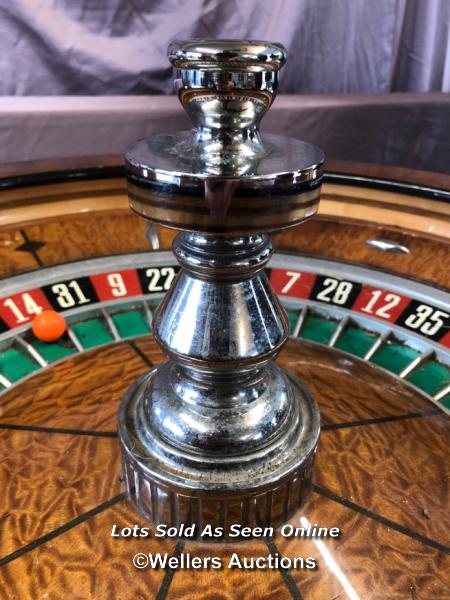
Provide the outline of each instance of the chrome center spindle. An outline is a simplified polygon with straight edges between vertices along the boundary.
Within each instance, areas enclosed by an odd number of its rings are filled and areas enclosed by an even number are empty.
[[[230,40],[195,40],[172,42],[168,56],[176,70],[175,86],[182,104],[194,123],[194,131],[160,135],[140,140],[127,149],[126,160],[130,207],[148,220],[181,230],[174,242],[173,251],[182,268],[154,317],[153,332],[169,359],[134,383],[123,401],[119,417],[119,430],[127,487],[136,504],[152,522],[172,525],[187,524],[222,526],[226,534],[229,524],[276,526],[288,518],[301,504],[310,478],[320,430],[318,407],[308,391],[293,375],[273,362],[288,337],[288,319],[263,270],[273,253],[268,232],[298,224],[315,214],[319,200],[323,155],[317,147],[295,140],[272,135],[261,137],[257,125],[273,101],[278,83],[278,72],[287,57],[282,46],[265,42]]]

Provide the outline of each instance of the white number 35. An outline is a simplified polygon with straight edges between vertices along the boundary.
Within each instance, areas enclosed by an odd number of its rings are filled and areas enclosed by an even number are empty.
[[[440,328],[444,326],[445,322],[444,320],[450,316],[449,314],[443,311],[435,309],[425,304],[421,304],[416,308],[416,313],[409,316],[405,321],[405,326],[418,330],[425,335],[431,336],[436,334]]]

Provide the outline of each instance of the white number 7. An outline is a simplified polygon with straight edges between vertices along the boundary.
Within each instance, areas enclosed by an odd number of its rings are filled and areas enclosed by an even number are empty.
[[[290,279],[281,290],[281,294],[286,294],[293,286],[299,279],[301,277],[301,273],[299,272],[286,271],[286,275],[290,277]]]

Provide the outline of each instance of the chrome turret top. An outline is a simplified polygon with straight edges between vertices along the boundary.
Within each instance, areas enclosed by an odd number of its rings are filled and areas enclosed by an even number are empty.
[[[256,166],[254,160],[270,153],[268,149],[264,148],[258,128],[259,122],[273,102],[278,86],[278,71],[285,62],[287,51],[280,45],[261,42],[230,40],[194,40],[173,42],[168,48],[168,56],[176,71],[175,86],[182,104],[193,123],[195,131],[192,141],[194,151],[199,159],[203,158],[206,169],[220,165],[224,167],[224,157],[233,171]]]
[[[167,53],[175,69],[175,88],[181,103],[193,123],[193,131],[174,134],[164,134],[140,140],[129,147],[126,154],[131,207],[144,217],[175,228],[219,233],[242,232],[257,232],[292,226],[313,215],[317,209],[324,156],[318,147],[294,139],[271,135],[262,136],[259,130],[260,122],[274,100],[278,86],[278,73],[286,58],[286,52],[282,45],[256,41],[222,40],[173,41]]]

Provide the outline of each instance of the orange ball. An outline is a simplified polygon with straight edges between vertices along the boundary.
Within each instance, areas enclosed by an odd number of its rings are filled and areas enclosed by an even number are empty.
[[[60,314],[53,310],[44,310],[34,318],[32,325],[32,330],[35,336],[40,340],[46,342],[52,342],[61,338],[66,330],[66,323],[64,317]]]

